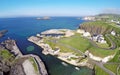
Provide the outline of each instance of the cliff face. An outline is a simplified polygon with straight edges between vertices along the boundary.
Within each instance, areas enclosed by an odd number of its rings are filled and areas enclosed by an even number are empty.
[[[12,66],[11,64],[10,74],[8,75],[26,75],[23,68],[22,63],[27,59],[29,58],[19,58]]]
[[[95,21],[97,22],[87,22],[80,25],[79,28],[85,30],[86,32],[90,32],[92,35],[101,34],[110,33],[113,29],[114,31],[114,28],[108,24],[103,22],[97,21],[99,22]]]

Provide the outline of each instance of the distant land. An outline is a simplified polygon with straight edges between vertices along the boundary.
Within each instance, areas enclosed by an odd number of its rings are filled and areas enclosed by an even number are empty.
[[[35,18],[38,20],[49,20],[51,18],[49,17],[45,16],[47,17],[41,17]]]

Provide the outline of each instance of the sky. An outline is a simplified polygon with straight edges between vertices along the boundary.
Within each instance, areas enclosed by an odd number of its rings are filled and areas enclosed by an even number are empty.
[[[34,16],[80,16],[95,15],[101,13],[115,13],[119,14],[120,12],[120,4],[119,6],[120,0],[0,0],[0,17],[17,17]]]

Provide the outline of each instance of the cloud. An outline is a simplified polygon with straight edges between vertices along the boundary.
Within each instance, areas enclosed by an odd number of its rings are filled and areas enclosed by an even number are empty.
[[[113,14],[120,14],[120,8],[106,8],[108,9],[104,9],[102,13],[106,13]]]

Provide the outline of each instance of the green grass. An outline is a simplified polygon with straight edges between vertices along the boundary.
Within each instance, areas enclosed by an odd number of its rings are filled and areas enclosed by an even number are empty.
[[[98,48],[91,46],[91,48],[89,50],[92,54],[96,56],[105,57],[111,55],[112,55],[118,50],[106,50]]]
[[[110,70],[116,74],[117,74],[117,70],[118,64],[104,64],[104,68],[105,67]]]
[[[13,61],[14,57],[13,53],[12,55],[8,50],[0,50],[0,55],[3,59],[5,61],[9,61],[7,62],[12,61]]]
[[[31,61],[36,72],[39,72],[38,66],[37,63],[36,63],[34,58],[32,57],[30,57],[29,60]]]
[[[120,37],[119,36],[115,36],[109,35],[109,36],[114,42],[119,49],[120,46]]]
[[[114,24],[112,23],[107,23],[102,21],[94,21],[94,22],[85,22],[81,24],[81,27],[82,29],[87,29],[88,32],[90,32],[91,34],[94,34],[94,33],[99,33],[99,34],[106,34],[106,33],[110,33],[113,30],[116,31],[116,33],[119,33],[120,34],[120,28]],[[94,29],[93,28],[94,28]],[[92,29],[93,29],[93,30]]]
[[[97,47],[104,48],[110,48],[108,44],[107,43],[101,44],[103,43],[97,43],[97,42],[95,43],[99,46]]]
[[[120,50],[118,50],[115,55],[113,59],[108,62],[113,62],[120,63]]]
[[[107,73],[103,70],[97,66],[95,66],[95,75],[110,75]]]
[[[74,36],[66,38],[62,38],[62,39],[58,41],[61,43],[66,44],[77,49],[83,51],[81,52],[85,52],[90,46],[90,45],[89,41],[85,38],[84,38],[79,34],[77,34]]]
[[[120,75],[120,69],[119,67],[118,74]]]
[[[50,45],[53,50],[57,47],[60,48],[60,52],[64,52],[65,53],[69,52],[73,53],[78,56],[81,54],[77,53],[73,50],[72,50],[69,48],[65,46],[62,46],[62,45],[58,43],[54,43],[48,40],[53,40],[55,38],[48,38],[50,39],[45,39],[44,42]]]
[[[74,52],[74,51],[66,47],[59,45],[59,44],[48,41],[45,42],[50,45],[53,50],[57,47],[61,49],[59,50],[62,52]]]

